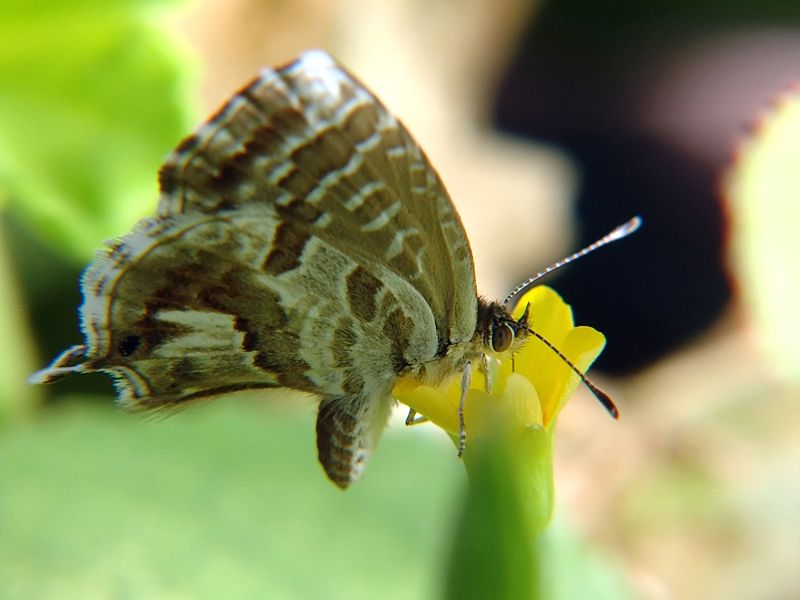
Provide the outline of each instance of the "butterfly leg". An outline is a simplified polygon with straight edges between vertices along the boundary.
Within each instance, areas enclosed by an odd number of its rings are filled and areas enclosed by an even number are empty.
[[[407,426],[419,424],[430,421],[429,419],[423,415],[419,415],[415,410],[410,408],[407,416],[405,420],[405,423]]]
[[[462,375],[461,388],[461,393],[458,410],[459,441],[458,442],[458,456],[461,457],[466,446],[466,434],[464,418],[464,407],[467,394],[470,388],[472,372],[472,366],[470,361],[467,361]]]
[[[340,397],[326,398],[320,404],[316,426],[318,457],[329,478],[343,490],[360,478],[367,462],[387,422],[392,404],[391,396],[379,397],[370,397],[344,398]]]
[[[492,381],[490,372],[489,367],[489,358],[487,354],[482,354],[482,365],[485,377],[486,384],[485,385],[487,394],[492,394]]]

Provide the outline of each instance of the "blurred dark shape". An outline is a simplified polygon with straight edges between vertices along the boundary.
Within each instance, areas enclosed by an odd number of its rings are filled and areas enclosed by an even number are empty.
[[[569,153],[580,170],[580,186],[576,206],[578,233],[575,248],[589,243],[637,213],[645,218],[642,231],[562,271],[546,282],[562,293],[574,309],[577,322],[592,324],[607,335],[608,345],[596,367],[617,375],[634,372],[665,356],[712,325],[730,301],[732,287],[726,271],[726,222],[719,181],[738,140],[771,98],[782,91],[793,76],[800,79],[800,51],[786,52],[788,46],[800,50],[800,30],[787,29],[787,21],[800,22],[800,4],[759,3],[577,2],[562,1],[545,4],[537,14],[499,88],[495,109],[495,125],[502,130],[552,144]],[[782,29],[772,31],[768,22],[780,20]]]
[[[634,214],[643,215],[643,228],[630,238],[559,274],[551,283],[573,306],[579,323],[589,323],[606,333],[609,342],[597,366],[609,372],[620,374],[637,370],[660,358],[712,324],[724,308],[730,296],[730,285],[725,273],[724,236],[724,219],[715,194],[716,185],[715,170],[700,164],[652,139],[632,136],[618,138],[606,146],[590,139],[570,143],[570,149],[584,170],[582,183],[585,193],[577,208],[577,218],[582,227],[578,247]]]

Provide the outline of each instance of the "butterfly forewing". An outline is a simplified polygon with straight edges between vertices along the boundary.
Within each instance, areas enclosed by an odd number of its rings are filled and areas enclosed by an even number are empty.
[[[317,429],[320,458],[330,477],[342,487],[358,477],[386,419],[396,377],[409,372],[426,379],[442,378],[463,366],[464,347],[475,334],[477,303],[472,258],[464,229],[435,171],[402,125],[358,82],[326,54],[312,51],[285,68],[267,71],[243,89],[171,154],[160,173],[161,196],[156,219],[145,221],[92,262],[84,278],[83,325],[87,340],[85,371],[104,370],[116,377],[123,402],[137,407],[156,408],[242,389],[289,387],[322,396]]]
[[[269,267],[273,272],[295,267],[304,248],[302,242],[313,235],[329,241],[364,263],[387,267],[414,285],[431,307],[439,330],[444,332],[455,323],[465,325],[453,332],[454,339],[472,334],[469,319],[475,311],[475,285],[472,259],[465,232],[440,180],[423,153],[405,129],[370,92],[326,54],[312,51],[284,69],[265,71],[224,106],[214,117],[180,145],[161,169],[160,216],[194,211],[211,213],[260,204],[272,205],[284,224],[273,239],[275,252]]]

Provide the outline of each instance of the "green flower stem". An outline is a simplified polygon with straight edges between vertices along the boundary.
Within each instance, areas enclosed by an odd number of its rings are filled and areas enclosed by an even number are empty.
[[[20,297],[18,282],[12,268],[6,241],[4,223],[0,219],[0,341],[0,366],[0,425],[21,417],[35,405],[40,396],[39,390],[27,385],[26,381],[28,374],[34,370],[36,365],[35,356],[31,341],[32,337],[28,326],[27,315]]]
[[[469,478],[469,485],[462,511],[457,523],[452,553],[446,579],[446,598],[531,598],[538,582],[531,542],[533,532],[524,503],[525,497],[518,476],[513,445],[501,436],[474,443],[465,453]]]
[[[552,437],[542,427],[534,426],[520,430],[508,423],[506,427],[498,426],[488,435],[476,440],[467,449],[464,456],[469,482],[466,498],[458,524],[447,579],[446,598],[536,598],[541,587],[536,550],[539,546],[533,543],[545,529],[551,518],[553,507]]]

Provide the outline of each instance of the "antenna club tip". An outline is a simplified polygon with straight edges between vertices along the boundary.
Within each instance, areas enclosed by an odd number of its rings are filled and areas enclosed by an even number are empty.
[[[619,410],[609,395],[592,384],[589,387],[595,396],[610,415],[617,420],[619,419]]]
[[[633,233],[641,227],[643,223],[643,219],[640,215],[636,215],[628,221],[619,227],[627,234]]]
[[[620,225],[610,232],[606,238],[602,241],[606,243],[624,238],[630,235],[639,229],[643,222],[642,218],[638,215],[632,218],[628,221]]]

